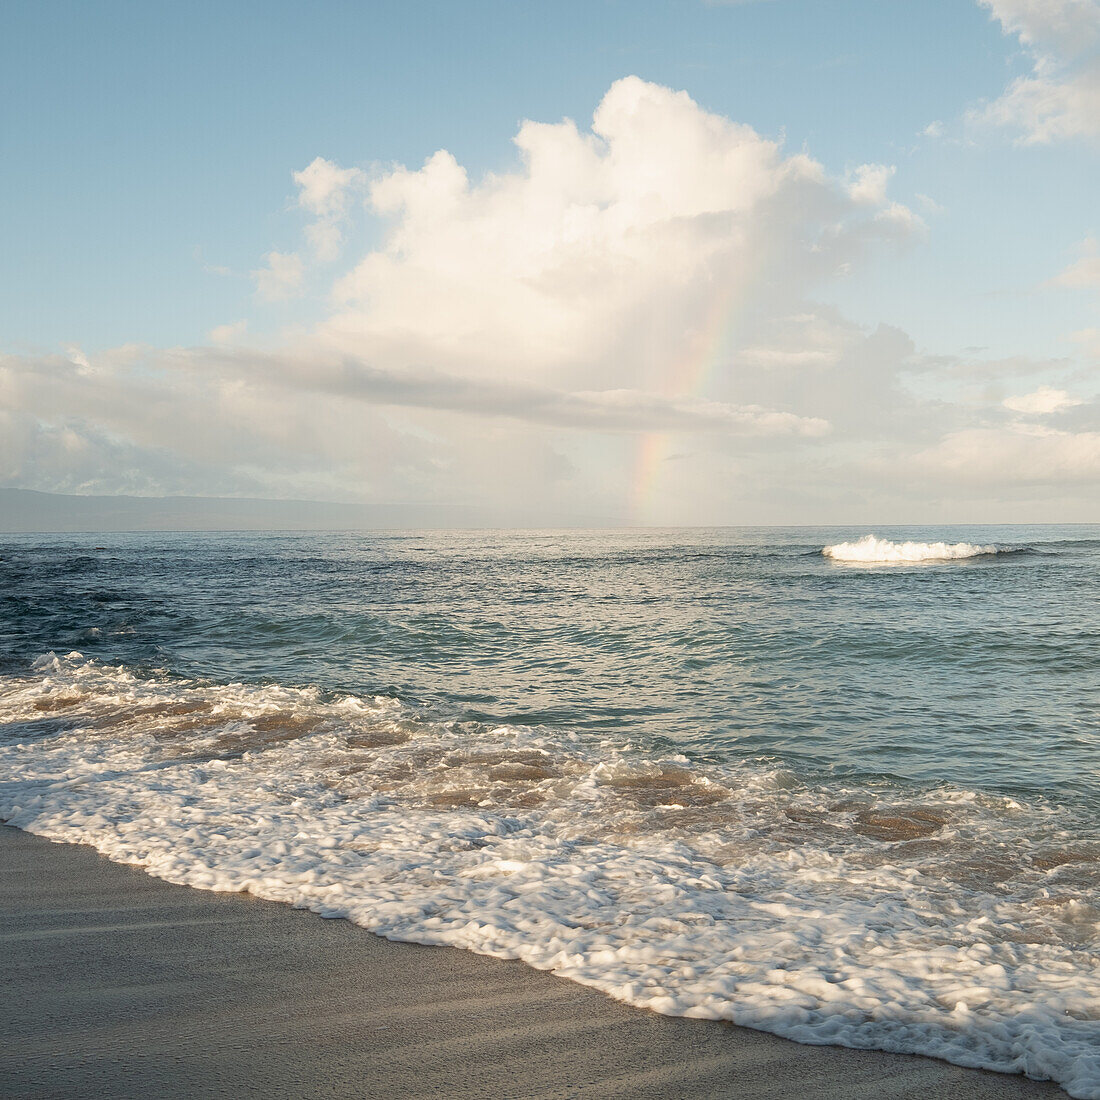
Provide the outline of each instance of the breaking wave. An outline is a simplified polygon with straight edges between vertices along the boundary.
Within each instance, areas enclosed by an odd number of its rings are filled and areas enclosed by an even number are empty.
[[[965,559],[999,553],[997,546],[979,545],[963,542],[951,544],[942,541],[933,543],[913,542],[892,542],[869,534],[854,542],[841,543],[823,548],[822,555],[835,561],[871,564],[878,563],[913,563]]]
[[[1075,1097],[1100,1098],[1100,842],[1069,810],[946,786],[924,789],[840,779],[814,785],[758,761],[707,765],[625,742],[553,728],[440,721],[386,697],[365,698],[276,685],[211,684],[103,665],[74,654],[41,658],[32,675],[0,678],[0,818],[55,840],[81,842],[169,881],[212,890],[243,891],[355,922],[387,938],[460,947],[488,955],[519,959],[662,1014],[729,1020],[805,1042],[928,1054],[964,1065],[1055,1079]]]

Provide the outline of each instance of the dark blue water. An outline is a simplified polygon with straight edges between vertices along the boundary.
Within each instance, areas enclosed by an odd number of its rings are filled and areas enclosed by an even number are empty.
[[[0,548],[0,672],[22,674],[42,652],[77,650],[100,661],[215,681],[317,685],[325,691],[392,695],[435,716],[613,732],[708,759],[759,759],[779,762],[805,776],[844,775],[958,785],[1100,807],[1100,605],[1100,527],[876,528],[883,538],[994,544],[1007,552],[952,561],[868,568],[829,561],[820,549],[863,533],[854,529],[738,529],[596,532],[491,532],[347,534],[5,536]]]

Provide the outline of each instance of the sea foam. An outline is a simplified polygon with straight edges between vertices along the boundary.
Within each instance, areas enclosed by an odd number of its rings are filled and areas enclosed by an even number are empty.
[[[711,767],[619,742],[547,728],[438,721],[385,697],[369,698],[274,685],[211,685],[165,676],[143,676],[73,655],[43,658],[30,677],[0,677],[0,815],[16,826],[61,841],[81,842],[166,880],[212,890],[244,891],[354,922],[390,939],[455,946],[528,963],[661,1013],[733,1021],[805,1042],[928,1054],[965,1065],[1056,1079],[1073,1097],[1100,1099],[1100,847],[1066,811],[961,789],[802,784],[795,775],[759,762]]]
[[[878,538],[871,533],[856,541],[841,543],[823,548],[822,555],[837,561],[868,564],[905,563],[965,559],[998,553],[997,547],[990,545],[979,545],[963,542],[951,544],[942,541],[930,543],[908,541],[900,543]]]

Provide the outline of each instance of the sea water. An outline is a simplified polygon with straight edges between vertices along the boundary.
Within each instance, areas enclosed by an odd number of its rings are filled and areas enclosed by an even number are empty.
[[[354,534],[3,536],[0,540],[0,818],[51,839],[81,842],[172,882],[281,900],[397,938],[520,959],[660,1013],[723,1019],[808,1042],[931,1054],[956,1063],[1055,1079],[1074,1097],[1100,1097],[1100,527],[762,529]]]

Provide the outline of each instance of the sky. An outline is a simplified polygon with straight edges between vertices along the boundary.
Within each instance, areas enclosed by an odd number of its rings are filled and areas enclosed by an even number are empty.
[[[1100,514],[1100,0],[600,0],[536,2],[65,2],[0,5],[0,487],[86,495],[243,497],[352,503],[376,524],[499,526],[864,523],[1090,522]]]

